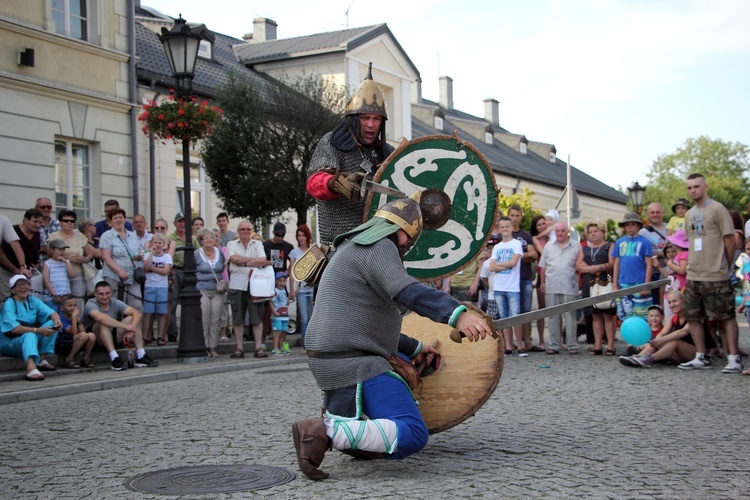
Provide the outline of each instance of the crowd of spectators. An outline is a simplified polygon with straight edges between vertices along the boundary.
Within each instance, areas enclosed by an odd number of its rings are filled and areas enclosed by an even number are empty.
[[[58,369],[46,357],[56,353],[58,366],[64,368],[87,368],[93,365],[92,350],[97,349],[108,352],[112,370],[159,365],[145,352],[149,344],[165,345],[178,339],[176,311],[183,282],[185,238],[185,217],[179,212],[174,219],[174,231],[169,233],[169,223],[161,218],[154,221],[152,233],[143,214],[134,215],[131,222],[117,200],[108,200],[104,206],[106,217],[97,223],[85,217],[79,220],[76,211],[62,208],[54,219],[49,198],[39,198],[34,207],[26,211],[21,222],[15,225],[5,216],[0,215],[1,250],[0,255],[0,302],[2,306],[0,341],[0,354],[22,358],[26,363],[27,381],[45,380],[42,372]],[[313,235],[305,224],[298,227],[296,233],[299,249],[285,241],[286,227],[280,222],[275,225],[272,238],[264,241],[248,221],[239,222],[238,233],[228,230],[229,216],[222,212],[216,219],[216,229],[206,228],[204,218],[195,217],[192,222],[198,289],[201,294],[204,339],[209,357],[219,356],[217,345],[235,335],[237,346],[234,357],[244,357],[245,324],[249,325],[256,343],[255,357],[266,357],[264,345],[274,317],[276,326],[284,325],[284,332],[275,327],[279,355],[289,354],[289,347],[285,340],[289,301],[299,296],[305,303],[300,309],[300,328],[303,334],[312,311],[312,289],[303,283],[290,283],[287,296],[286,276],[292,263],[309,247]],[[254,301],[249,284],[253,268],[271,267],[283,280],[285,304],[270,298]],[[123,361],[117,351],[122,348],[133,349],[133,359]]]

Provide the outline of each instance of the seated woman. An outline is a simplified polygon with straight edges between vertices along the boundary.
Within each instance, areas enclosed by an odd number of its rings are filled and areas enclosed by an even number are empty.
[[[12,296],[5,301],[0,318],[0,354],[25,359],[27,372],[26,379],[30,381],[40,381],[45,379],[40,370],[50,371],[56,368],[44,359],[40,361],[40,355],[45,356],[53,353],[57,334],[62,325],[59,315],[40,300],[29,295],[30,288],[28,279],[23,275],[18,274],[13,277],[8,281]]]
[[[638,355],[628,356],[622,356],[618,359],[623,366],[650,368],[654,362],[669,362],[673,364],[679,364],[694,359],[696,350],[688,327],[688,323],[684,316],[683,293],[675,289],[667,294],[668,304],[674,314],[671,319],[658,335],[643,348]],[[709,349],[715,346],[706,324],[704,326],[706,345]]]

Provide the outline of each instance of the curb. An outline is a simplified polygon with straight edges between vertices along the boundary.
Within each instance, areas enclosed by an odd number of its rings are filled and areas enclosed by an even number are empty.
[[[179,380],[208,375],[279,366],[307,363],[307,356],[301,356],[287,359],[272,359],[264,361],[256,361],[226,364],[211,366],[200,366],[192,365],[188,368],[177,368],[166,371],[123,378],[77,383],[52,387],[45,387],[37,389],[26,389],[19,391],[0,394],[0,405],[32,401],[76,394],[86,393],[154,383]]]

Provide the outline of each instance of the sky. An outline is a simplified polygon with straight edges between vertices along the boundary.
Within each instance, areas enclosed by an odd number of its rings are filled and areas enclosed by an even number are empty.
[[[527,139],[555,144],[559,159],[570,158],[572,165],[613,187],[647,183],[646,173],[659,155],[674,152],[688,138],[702,136],[750,145],[750,37],[746,23],[750,16],[750,2],[743,0],[483,0],[424,0],[412,2],[401,0],[274,0],[266,2],[247,0],[141,0],[142,4],[174,17],[181,13],[188,22],[203,22],[210,30],[239,38],[251,31],[254,17],[268,17],[277,22],[278,39],[385,23],[422,75],[422,97],[437,102],[439,75],[453,78],[454,108],[483,118],[485,97],[500,101],[500,125],[511,132],[525,135]]]

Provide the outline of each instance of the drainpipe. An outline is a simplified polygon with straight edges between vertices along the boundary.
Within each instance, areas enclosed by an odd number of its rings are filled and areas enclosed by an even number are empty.
[[[128,28],[129,50],[129,99],[131,104],[130,115],[130,128],[131,158],[133,191],[132,195],[133,199],[133,215],[139,214],[139,191],[138,160],[137,141],[136,137],[138,126],[137,120],[138,116],[138,107],[136,85],[136,51],[135,28],[135,0],[128,0]]]

